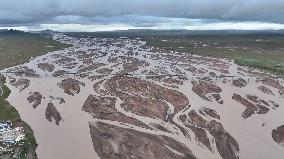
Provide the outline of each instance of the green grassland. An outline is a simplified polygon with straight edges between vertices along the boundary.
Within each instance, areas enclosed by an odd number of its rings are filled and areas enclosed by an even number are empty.
[[[284,74],[284,35],[277,35],[273,34],[269,35],[241,35],[193,35],[185,37],[150,37],[144,38],[147,42],[148,45],[171,50],[186,52],[199,55],[210,56],[224,58],[229,58],[234,59],[237,64],[253,67],[278,74]]]
[[[68,45],[60,43],[51,39],[52,38],[47,38],[43,37],[38,34],[34,34],[15,31],[8,31],[6,32],[0,32],[0,70],[7,67],[26,62],[31,57],[33,57],[44,54],[51,51],[57,50],[61,48],[68,47]]]
[[[37,34],[26,33],[20,32],[0,32],[0,70],[4,68],[25,62],[31,57],[39,56],[48,52],[56,50],[63,48],[68,47],[68,45],[62,44],[51,39],[42,37]],[[12,106],[9,103],[6,99],[9,95],[11,93],[9,89],[5,84],[6,78],[0,75],[0,87],[2,84],[3,94],[0,98],[0,121],[12,121],[14,125],[24,127],[26,138],[24,142],[21,146],[21,152],[19,157],[22,159],[37,159],[36,151],[37,144],[32,131],[28,124],[21,120],[20,116],[16,109]],[[54,46],[52,47],[45,47],[47,46]]]

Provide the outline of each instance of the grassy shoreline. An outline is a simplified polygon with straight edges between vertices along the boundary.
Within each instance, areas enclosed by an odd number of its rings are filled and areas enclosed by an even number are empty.
[[[233,59],[235,63],[244,66],[252,67],[257,69],[278,75],[284,76],[284,36],[275,37],[273,36],[266,36],[256,35],[252,36],[248,35],[236,36],[233,35],[229,36],[197,36],[185,37],[181,38],[173,37],[152,37],[144,38],[145,41],[147,41],[147,45],[150,46],[176,51],[182,52],[186,52],[197,55],[214,57],[221,58],[226,58]]]
[[[15,31],[9,32],[10,31],[6,32],[0,32],[0,70],[9,67],[17,65],[23,63],[27,62],[31,57],[35,57],[46,54],[46,53],[58,50],[64,48],[70,47],[70,45],[64,44],[56,41],[51,38],[43,37],[38,34],[35,34]]]
[[[0,34],[0,70],[5,68],[26,62],[32,57],[40,56],[48,52],[57,50],[71,46],[53,40],[49,38],[42,37],[37,34],[26,33],[20,32],[5,32]],[[17,110],[6,100],[10,96],[11,90],[5,85],[6,81],[6,78],[0,74],[0,81],[2,85],[3,94],[0,98],[0,121],[12,121],[15,126],[23,127],[25,132],[26,138],[24,144],[19,147],[21,148],[20,155],[20,159],[37,159],[36,149],[37,145],[34,135],[33,131],[29,125],[22,120]],[[46,47],[48,46],[54,46],[52,47]]]
[[[20,146],[20,147],[22,151],[20,154],[20,158],[22,159],[26,159],[28,155],[29,156],[33,158],[31,159],[37,159],[37,156],[35,151],[37,146],[37,144],[32,130],[27,123],[26,123],[22,120],[21,119],[19,114],[17,110],[11,105],[9,103],[6,99],[8,98],[11,92],[11,90],[5,85],[6,81],[7,80],[3,77],[1,77],[1,81],[3,91],[3,95],[0,98],[0,121],[12,121],[13,125],[21,127],[23,127],[26,135],[26,138],[24,144]]]

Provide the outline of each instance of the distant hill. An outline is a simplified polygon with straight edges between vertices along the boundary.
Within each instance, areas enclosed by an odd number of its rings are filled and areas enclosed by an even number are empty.
[[[181,37],[200,36],[224,36],[228,35],[241,36],[245,35],[256,36],[284,36],[284,30],[266,30],[262,31],[256,30],[249,31],[237,30],[217,30],[219,31],[211,30],[206,31],[186,30],[161,30],[141,29],[142,30],[136,29],[133,29],[129,30],[108,31],[96,32],[71,32],[65,33],[71,36],[84,37],[109,38],[127,37],[131,38],[144,37],[178,37],[183,38]]]
[[[1,31],[0,29],[0,33],[1,35],[8,34],[6,35],[11,34],[11,35],[14,34],[25,34],[25,32],[19,30],[9,29],[2,29]]]

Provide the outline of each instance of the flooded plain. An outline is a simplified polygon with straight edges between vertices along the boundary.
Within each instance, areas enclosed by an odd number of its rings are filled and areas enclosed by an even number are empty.
[[[54,39],[74,46],[70,48],[53,52],[36,58],[25,64],[6,69],[5,71],[27,71],[22,75],[7,75],[8,85],[12,92],[7,100],[19,111],[21,118],[29,124],[33,130],[38,144],[37,152],[39,159],[60,159],[64,158],[75,159],[113,158],[117,155],[124,158],[138,157],[144,154],[149,158],[165,158],[165,156],[157,156],[157,152],[164,152],[168,156],[176,158],[184,158],[190,156],[202,159],[210,158],[215,159],[234,159],[239,158],[243,159],[280,158],[284,155],[283,147],[272,139],[272,130],[284,124],[283,114],[284,110],[284,90],[283,81],[270,78],[272,75],[249,68],[239,66],[229,59],[221,59],[197,56],[184,53],[170,51],[146,46],[144,41],[137,39],[99,39],[68,37],[62,34],[55,34]],[[35,109],[27,99],[33,92],[38,92],[42,97],[39,104]],[[50,102],[53,106],[51,110],[46,108]],[[146,148],[148,144],[157,146]]]

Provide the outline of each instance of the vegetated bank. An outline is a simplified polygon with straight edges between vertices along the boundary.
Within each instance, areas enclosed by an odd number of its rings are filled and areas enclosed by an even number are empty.
[[[35,140],[32,129],[30,128],[28,124],[21,120],[20,116],[15,108],[9,104],[9,102],[5,100],[10,94],[11,93],[9,88],[6,86],[5,85],[6,80],[5,77],[1,76],[0,77],[0,81],[2,86],[3,92],[2,96],[0,96],[0,121],[11,121],[15,126],[24,128],[25,136],[25,140],[22,145],[19,146],[20,150],[19,157],[22,159],[30,158],[33,159],[37,159],[37,156],[35,151],[37,146],[36,140]],[[4,154],[4,156],[8,156],[12,154],[10,154]]]
[[[18,64],[26,62],[32,57],[33,57],[45,54],[48,52],[54,51],[63,48],[69,47],[69,45],[61,43],[55,41],[51,38],[44,37],[39,34],[22,32],[20,31],[11,30],[9,31],[0,31],[0,71],[1,69],[9,67],[14,66]]]
[[[11,30],[9,31],[4,31],[0,32],[0,70],[17,64],[24,63],[32,57],[38,56],[44,54],[48,52],[53,51],[64,48],[69,47],[69,45],[63,44],[53,40],[50,38],[43,37],[38,34],[34,34]],[[5,85],[6,78],[0,74],[0,85],[4,93],[0,97],[0,121],[11,121],[15,126],[24,128],[25,136],[25,141],[19,147],[20,151],[18,157],[22,159],[37,159],[36,151],[37,144],[32,130],[29,125],[22,121],[19,114],[15,108],[11,105],[9,103],[6,99],[11,92],[9,88]],[[9,158],[11,154],[2,154],[0,157]]]
[[[218,33],[220,34],[206,35],[203,34],[186,36],[150,37],[146,37],[145,39],[148,45],[161,48],[168,49],[175,51],[187,52],[198,55],[211,56],[221,58],[229,58],[234,59],[236,64],[252,67],[273,73],[277,74],[284,75],[284,35],[279,33],[247,33],[225,34]]]

